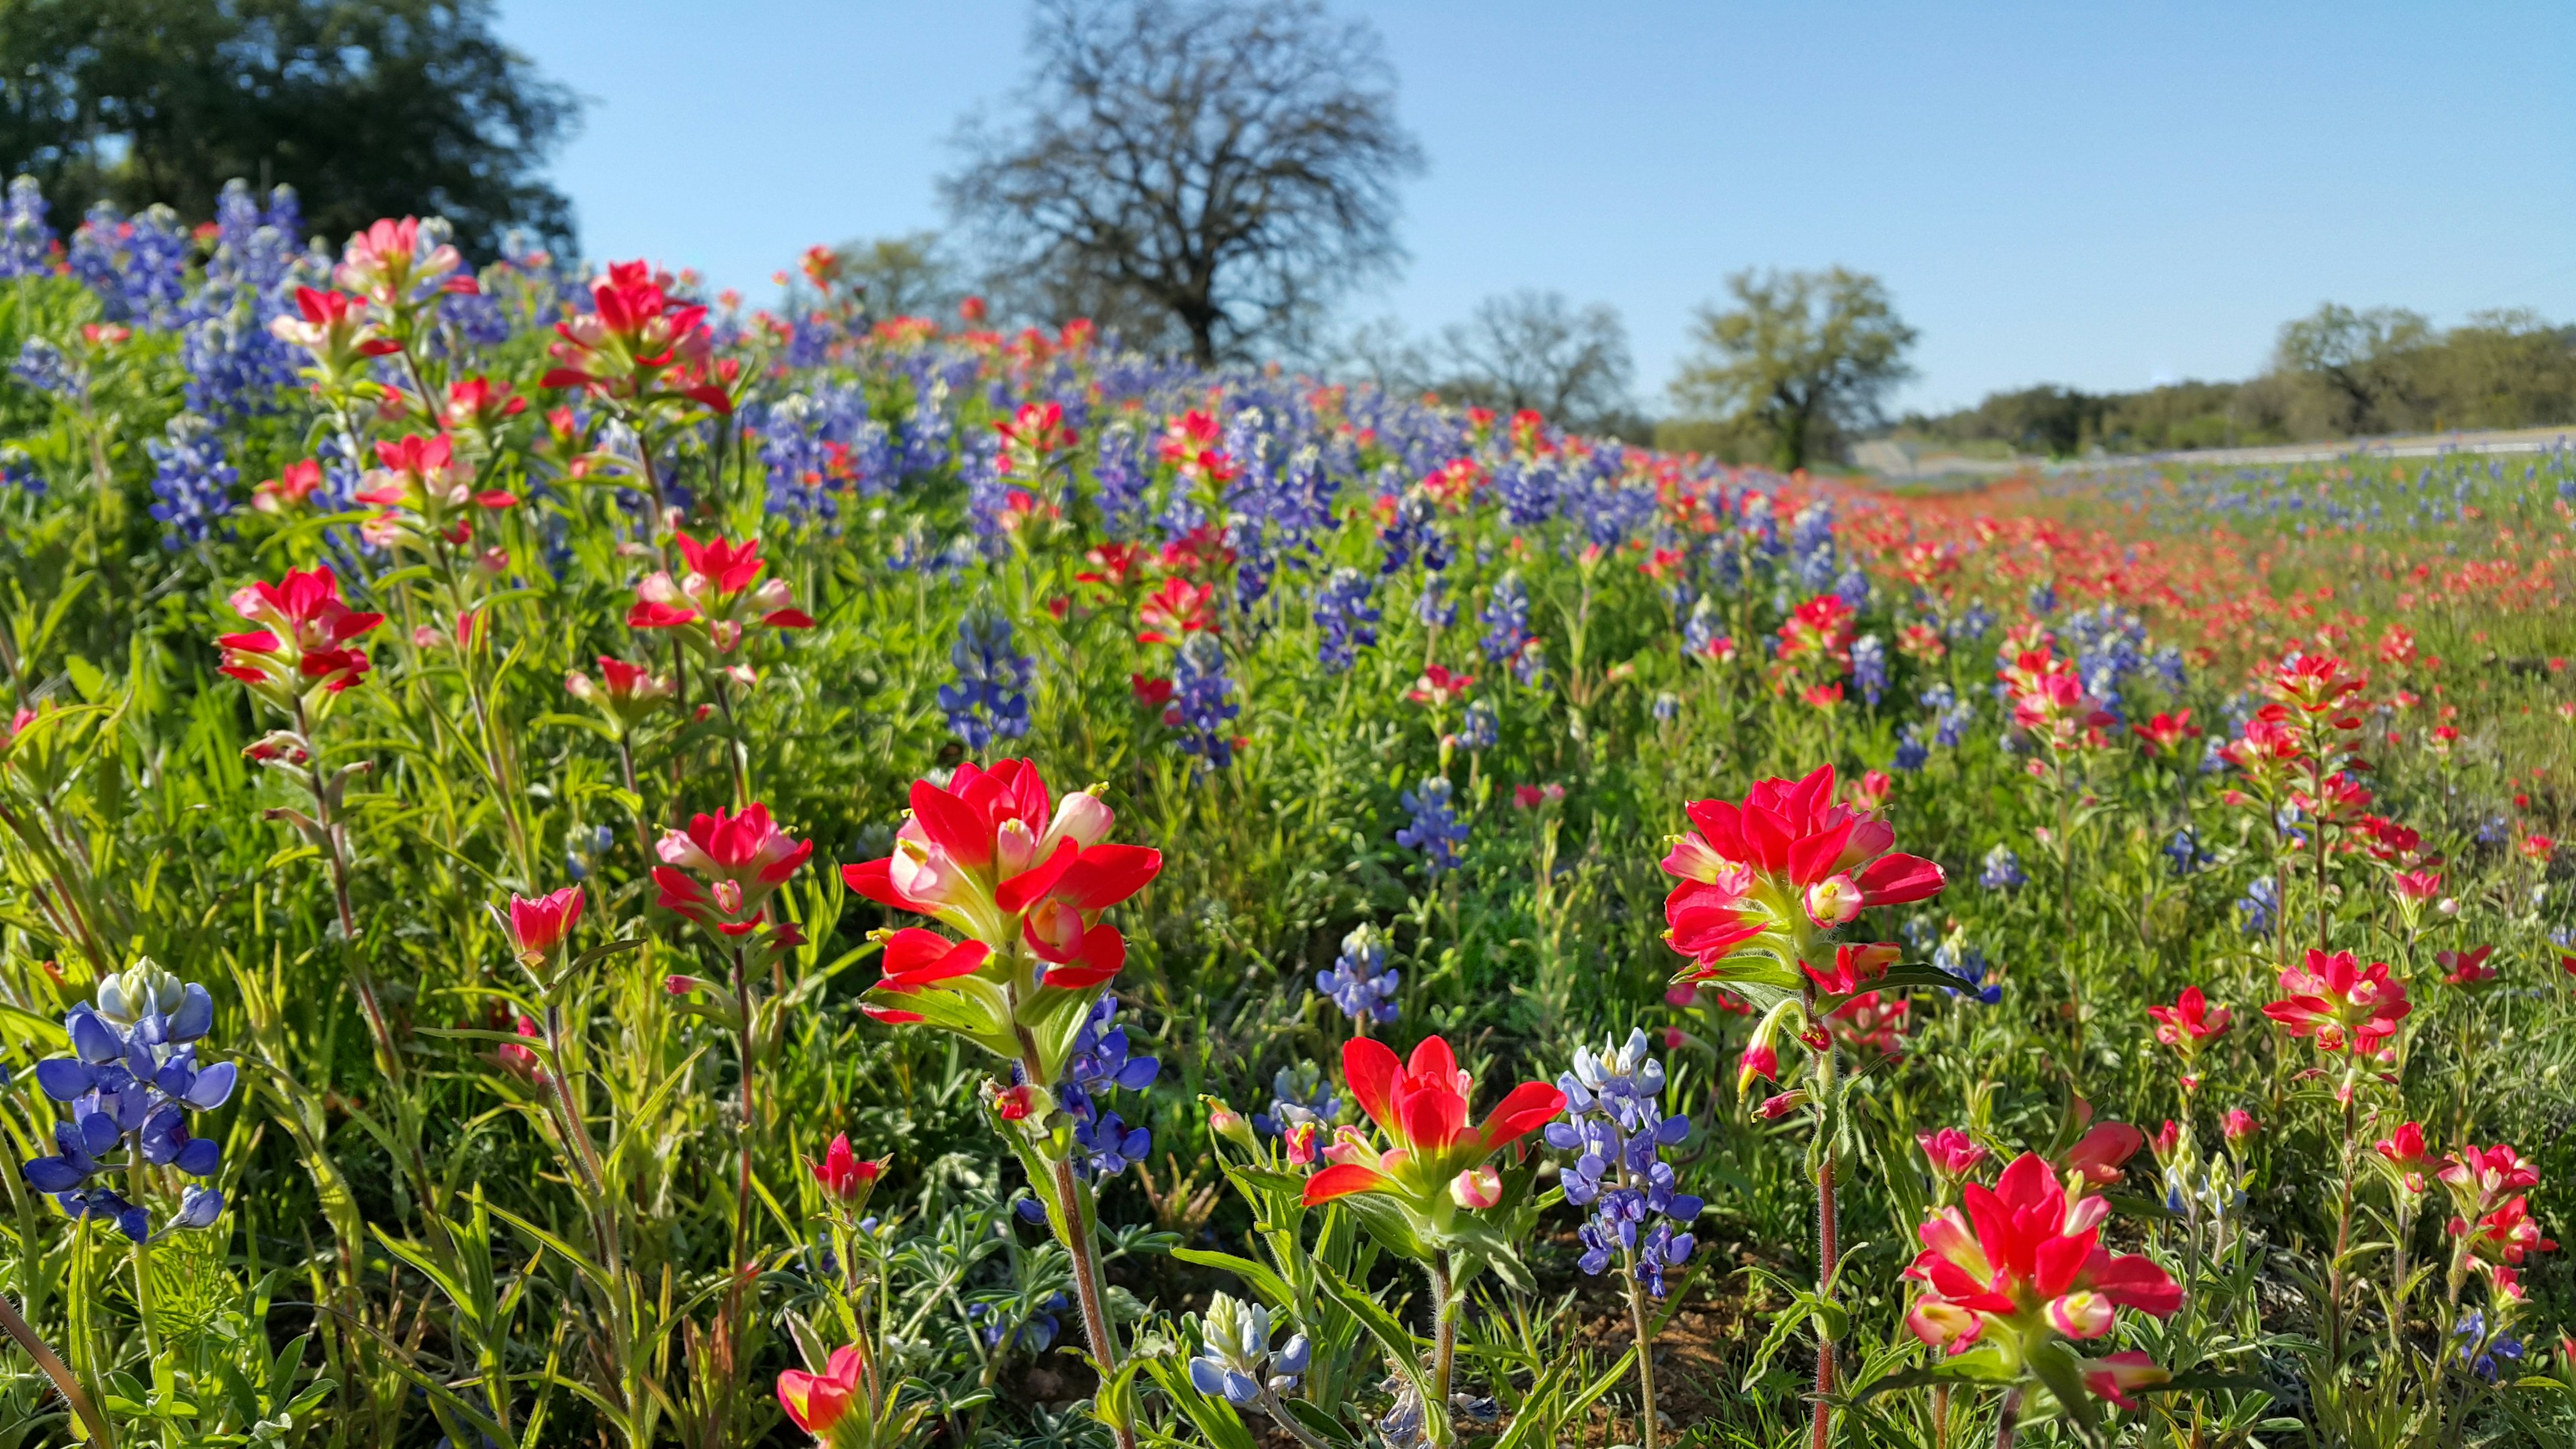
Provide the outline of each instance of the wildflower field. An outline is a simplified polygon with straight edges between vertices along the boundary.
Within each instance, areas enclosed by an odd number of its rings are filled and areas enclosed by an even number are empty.
[[[0,608],[0,1120],[8,1136],[0,1444],[324,1446],[1469,1445],[2564,1445],[2576,1431],[2576,1288],[2562,1262],[2576,976],[2571,551],[2576,455],[2029,479],[1942,499],[1727,467],[1268,370],[1193,371],[1094,333],[869,315],[818,251],[799,316],[753,314],[639,261],[590,270],[527,248],[474,271],[432,220],[306,242],[290,195],[228,190],[208,228],[100,210],[58,237],[23,184],[0,235]]]

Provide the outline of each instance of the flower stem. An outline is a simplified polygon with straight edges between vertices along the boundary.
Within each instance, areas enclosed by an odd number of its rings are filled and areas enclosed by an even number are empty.
[[[0,1327],[26,1351],[62,1395],[86,1428],[92,1442],[102,1449],[113,1449],[115,1438],[109,1423],[91,1401],[68,1366],[34,1331],[5,1295],[0,1295]]]
[[[1640,1449],[1656,1449],[1658,1428],[1653,1362],[1653,1339],[1644,1286],[1637,1275],[1635,1250],[1623,1249],[1628,1281],[1627,1287],[1634,1339],[1638,1357],[1638,1377],[1640,1393],[1639,1440]]]
[[[1427,1266],[1434,1299],[1434,1349],[1432,1394],[1445,1414],[1450,1398],[1458,1330],[1459,1310],[1451,1262],[1444,1250]]]
[[[1087,1340],[1104,1386],[1117,1371],[1120,1361],[1116,1340],[1105,1311],[1105,1291],[1095,1245],[1092,1215],[1080,1207],[1079,1187],[1070,1158],[1058,1158],[1052,1166],[1069,1234],[1065,1245],[1073,1259],[1077,1295]],[[1135,1429],[1122,1419],[1111,1426],[1121,1449],[1135,1449]]]
[[[2023,1390],[2017,1386],[2006,1391],[1998,1421],[1995,1449],[2011,1449],[2015,1442],[2023,1397]]]
[[[1816,1054],[1817,1096],[1824,1114],[1819,1123],[1818,1163],[1816,1171],[1819,1256],[1819,1297],[1830,1302],[1840,1257],[1838,1207],[1832,1140],[1837,1103],[1835,1099],[1836,1051],[1830,1043],[1824,1051]],[[1831,1442],[1831,1396],[1835,1383],[1835,1343],[1821,1319],[1818,1323],[1818,1339],[1814,1413],[1811,1439],[1812,1449],[1827,1449]]]

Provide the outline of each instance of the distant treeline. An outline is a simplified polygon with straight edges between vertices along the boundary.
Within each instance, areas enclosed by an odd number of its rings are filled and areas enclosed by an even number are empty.
[[[2423,315],[2402,309],[2356,309],[2331,304],[2283,327],[2270,371],[2243,382],[2184,381],[2137,392],[2094,394],[2051,384],[1991,394],[1975,407],[1936,416],[1906,414],[1893,431],[1899,439],[1954,443],[2003,443],[2018,452],[2055,456],[2241,446],[2454,429],[2496,429],[2576,423],[2576,325],[2552,323],[2525,309],[2476,313],[2463,325],[2437,330]]]

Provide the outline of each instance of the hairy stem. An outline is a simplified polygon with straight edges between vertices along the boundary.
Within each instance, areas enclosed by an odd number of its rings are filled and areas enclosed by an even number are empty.
[[[34,1331],[6,1296],[0,1296],[0,1327],[26,1351],[62,1395],[86,1428],[93,1443],[104,1449],[114,1449],[115,1439],[109,1423],[92,1402],[68,1366]]]

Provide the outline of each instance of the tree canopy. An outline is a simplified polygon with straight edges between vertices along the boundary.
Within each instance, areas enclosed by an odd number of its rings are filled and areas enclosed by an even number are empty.
[[[1780,468],[1802,468],[1832,437],[1875,422],[1888,390],[1912,374],[1904,359],[1918,334],[1897,316],[1885,287],[1877,278],[1836,266],[1824,271],[1741,271],[1728,279],[1733,308],[1701,307],[1692,327],[1699,351],[1685,362],[1671,389],[1682,412],[1762,436]]]
[[[489,0],[0,0],[0,160],[39,179],[57,216],[73,217],[101,198],[129,209],[160,201],[201,220],[228,179],[296,186],[313,229],[336,239],[384,215],[445,214],[470,253],[493,255],[506,228],[522,225],[552,244],[572,240],[572,206],[537,174],[578,123],[579,100],[497,39]]]
[[[1131,328],[1131,342],[1179,341],[1201,363],[1241,353],[1254,341],[1291,339],[1335,296],[1398,262],[1396,184],[1421,166],[1419,147],[1395,120],[1393,76],[1371,27],[1333,20],[1315,0],[1276,3],[1041,0],[1030,39],[1034,70],[1017,97],[1017,121],[999,127],[972,120],[959,133],[964,165],[942,183],[947,204],[992,253],[998,274],[1021,279],[1033,306],[1054,311],[1076,306]]]

